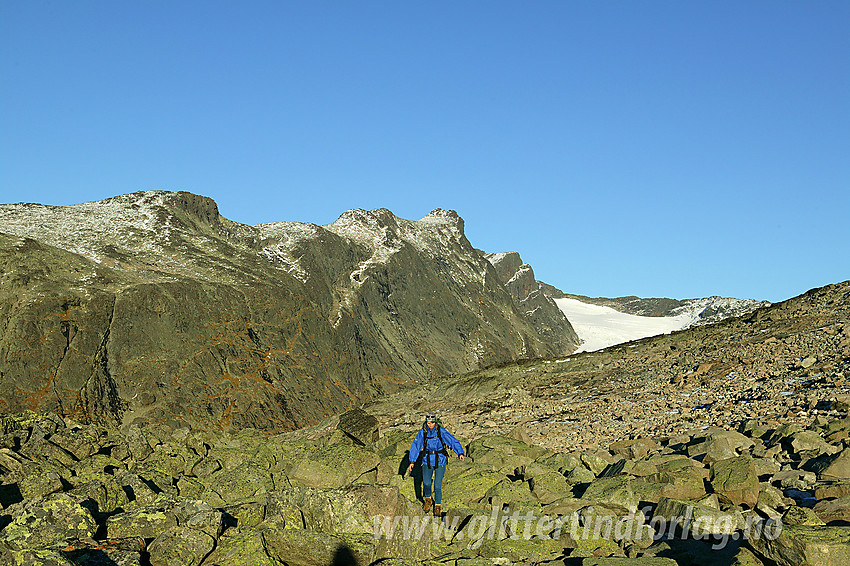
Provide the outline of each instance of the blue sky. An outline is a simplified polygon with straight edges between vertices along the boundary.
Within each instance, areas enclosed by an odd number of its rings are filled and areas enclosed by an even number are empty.
[[[249,224],[285,220],[327,224],[348,208],[388,208],[400,217],[418,219],[437,207],[459,211],[472,244],[487,251],[518,250],[540,278],[566,291],[596,296],[639,295],[683,298],[716,295],[782,300],[820,285],[850,279],[850,2],[282,2],[82,2],[0,2],[0,202],[79,203],[144,189],[186,190],[215,198],[224,217]]]

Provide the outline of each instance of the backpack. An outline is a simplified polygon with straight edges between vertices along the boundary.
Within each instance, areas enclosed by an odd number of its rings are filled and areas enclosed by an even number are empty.
[[[439,441],[441,445],[441,449],[435,451],[431,450],[427,450],[427,440],[434,437],[428,435],[427,423],[423,423],[423,450],[425,457],[425,462],[430,465],[428,458],[428,456],[434,456],[434,467],[436,467],[439,460],[437,456],[439,454],[444,454],[448,460],[448,454],[445,443],[442,438],[441,431],[441,426],[439,422],[437,422],[434,429],[436,433],[436,437]]]

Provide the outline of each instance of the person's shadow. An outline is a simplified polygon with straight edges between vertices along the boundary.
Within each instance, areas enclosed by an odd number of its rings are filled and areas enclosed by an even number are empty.
[[[409,456],[405,455],[401,460],[399,466],[398,473],[402,478],[407,477],[408,474],[412,476],[414,483],[414,491],[416,499],[420,501],[424,501],[422,493],[422,486],[423,480],[421,462],[421,458],[415,462],[413,470],[408,472],[409,464],[410,466]]]

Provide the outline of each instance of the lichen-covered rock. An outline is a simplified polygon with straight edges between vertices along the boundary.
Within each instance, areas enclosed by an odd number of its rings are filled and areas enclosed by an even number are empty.
[[[532,493],[541,504],[545,505],[570,494],[570,490],[564,476],[560,472],[553,470],[538,470],[532,475],[528,477],[528,483]]]
[[[608,466],[616,462],[618,459],[611,456],[610,452],[603,450],[588,450],[582,452],[580,456],[582,462],[595,476],[599,476]]]
[[[754,445],[753,440],[742,434],[734,431],[724,430],[714,430],[705,435],[705,436],[687,448],[688,454],[691,458],[702,456],[702,461],[707,464],[720,460],[731,458],[737,456]]]
[[[619,476],[610,478],[600,478],[593,481],[587,488],[581,498],[586,501],[611,504],[624,508],[634,514],[637,510],[639,501],[636,496],[632,488],[632,479],[627,476]]]
[[[56,494],[45,498],[37,498],[23,502],[13,515],[12,521],[0,533],[0,541],[15,550],[32,549],[40,549],[60,545],[69,540],[94,536],[97,526],[90,512],[67,494]]]
[[[535,564],[554,560],[563,555],[565,544],[558,539],[542,538],[527,539],[522,533],[515,538],[510,537],[499,540],[485,540],[477,550],[478,554],[481,558],[488,559],[491,564],[496,564],[500,560],[512,563],[527,564]]]
[[[378,420],[374,416],[369,414],[362,409],[358,408],[345,412],[339,416],[338,429],[342,431],[354,439],[361,445],[372,444],[378,440],[380,433]]]
[[[526,482],[518,481],[512,481],[508,478],[504,478],[487,490],[481,499],[480,503],[485,504],[490,504],[494,501],[498,501],[512,506],[525,507],[539,507],[540,503],[536,496],[530,491],[529,486]]]
[[[758,478],[753,460],[750,456],[742,456],[716,461],[711,466],[709,479],[713,491],[735,505],[745,505],[751,508],[756,506],[760,489]]]
[[[206,559],[204,563],[213,566],[286,566],[287,563],[273,555],[269,554],[266,541],[265,531],[257,528],[233,529],[220,539],[215,549]]]
[[[792,526],[822,526],[826,523],[811,509],[806,507],[792,506],[782,515],[782,521],[783,525]]]
[[[764,564],[757,555],[747,548],[743,546],[740,546],[731,559],[729,566],[764,566]]]
[[[745,526],[745,520],[739,511],[726,512],[692,502],[674,500],[666,498],[662,498],[655,509],[653,522],[657,518],[664,521],[667,531],[672,530],[671,524],[675,524],[681,529],[688,531],[694,535],[731,535]]]
[[[572,484],[579,484],[590,483],[596,479],[596,475],[590,470],[583,465],[580,465],[569,471],[566,475],[566,480]]]
[[[206,533],[187,526],[173,526],[166,529],[155,538],[148,547],[151,566],[198,566],[216,545],[216,539]]]
[[[850,480],[834,480],[817,484],[815,491],[815,497],[819,500],[823,499],[838,498],[842,497],[846,495],[850,495]]]
[[[505,479],[505,475],[499,472],[480,468],[478,466],[461,468],[457,475],[453,474],[455,467],[449,466],[444,481],[443,491],[444,497],[449,505],[454,505],[455,500],[459,506],[476,506],[490,489],[501,481]],[[411,491],[402,493],[412,501],[416,497],[409,497],[414,491],[413,480],[407,480],[407,485]]]
[[[171,511],[174,505],[174,499],[162,496],[156,499],[153,503],[127,511],[127,512],[111,516],[106,520],[106,526],[108,537],[117,539],[134,537],[154,538],[167,529],[177,525],[177,519]]]
[[[822,460],[814,465],[813,469],[821,480],[831,480],[850,479],[850,448],[846,448],[839,453],[831,457]]]
[[[689,465],[683,465],[677,469],[663,470],[644,477],[635,479],[632,483],[632,488],[639,500],[643,501],[658,502],[663,497],[681,500],[697,500],[705,494],[706,490],[702,470]]]
[[[837,525],[850,525],[850,494],[837,499],[819,501],[813,509],[814,513],[821,519],[828,524]]]
[[[294,485],[322,488],[336,488],[350,484],[368,472],[376,469],[381,460],[379,456],[373,452],[344,442],[339,442],[328,446],[321,450],[313,453],[296,463],[289,473],[289,478]]]
[[[0,548],[0,560],[9,566],[78,566],[67,558],[59,550],[41,549],[13,550],[5,551]]]
[[[626,558],[622,557],[609,557],[605,558],[595,557],[589,557],[582,560],[582,566],[677,566],[677,562],[671,558],[652,556],[645,556],[643,557]]]
[[[650,453],[660,449],[658,443],[651,439],[647,438],[639,438],[635,439],[620,441],[613,443],[609,446],[609,451],[615,455],[630,460],[635,460],[643,457]]]
[[[757,552],[780,566],[798,566],[804,564],[808,566],[843,566],[850,563],[850,527],[825,527],[792,525],[783,527],[776,538],[763,536],[749,541]]]
[[[792,452],[796,454],[806,453],[825,454],[832,454],[837,453],[841,449],[826,442],[817,432],[809,430],[793,433],[788,440]]]
[[[467,452],[477,466],[508,474],[513,473],[518,468],[522,467],[551,452],[539,447],[529,445],[519,440],[496,436],[486,436],[475,440],[469,444]]]

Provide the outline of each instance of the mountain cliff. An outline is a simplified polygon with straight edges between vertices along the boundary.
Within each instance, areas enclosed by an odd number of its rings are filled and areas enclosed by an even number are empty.
[[[494,266],[497,274],[517,305],[521,307],[525,314],[541,335],[552,345],[561,350],[573,348],[580,340],[570,322],[552,299],[544,293],[543,284],[536,280],[532,267],[523,261],[517,252],[484,254],[488,261]]]
[[[126,425],[138,420],[212,428],[257,428],[283,430],[302,426],[405,384],[521,358],[568,354],[577,347],[573,336],[551,341],[560,329],[548,329],[513,298],[490,263],[465,238],[463,221],[454,211],[435,210],[419,221],[404,220],[384,209],[348,211],[330,226],[290,222],[245,226],[222,217],[212,199],[184,192],[150,191],[65,207],[26,204],[0,205],[0,397],[0,411],[49,410],[84,420],[103,420]]]

